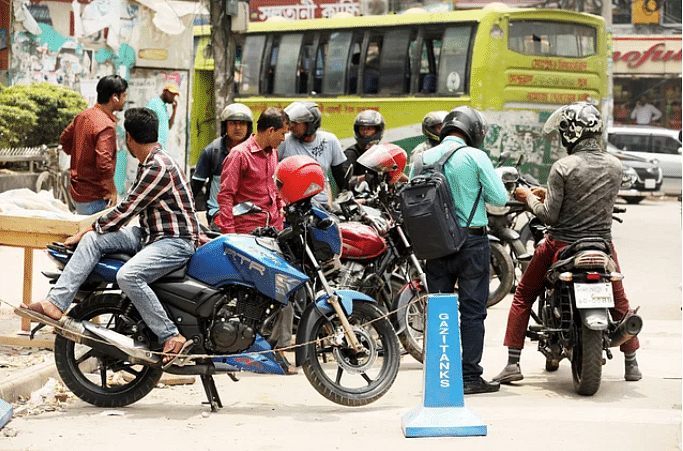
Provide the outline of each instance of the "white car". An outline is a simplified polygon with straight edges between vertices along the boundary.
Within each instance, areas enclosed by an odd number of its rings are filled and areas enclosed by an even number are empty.
[[[659,127],[626,125],[608,127],[608,141],[623,153],[633,155],[650,160],[655,160],[662,170],[663,174],[663,182],[661,190],[666,194],[681,196],[682,161],[681,156],[681,131]]]

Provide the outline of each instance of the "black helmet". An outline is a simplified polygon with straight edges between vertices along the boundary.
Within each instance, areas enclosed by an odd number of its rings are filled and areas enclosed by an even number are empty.
[[[547,135],[553,131],[558,130],[560,134],[562,144],[570,154],[577,142],[590,137],[600,136],[603,132],[604,128],[604,124],[599,111],[595,106],[587,102],[577,102],[561,107],[553,112],[544,125],[543,130]]]
[[[486,120],[480,112],[468,106],[459,106],[450,111],[443,120],[442,127],[440,133],[440,140],[442,140],[447,136],[456,131],[461,132],[466,138],[466,142],[470,147],[478,148],[483,144],[484,138],[487,131],[488,125]]]
[[[422,132],[433,145],[435,145],[440,141],[439,130],[436,129],[437,126],[441,126],[448,112],[440,110],[427,113],[424,117],[422,121]]]
[[[313,136],[319,128],[321,124],[322,115],[316,103],[311,101],[304,101],[302,102],[293,102],[283,110],[288,116],[289,121],[300,123],[307,123],[308,125],[304,136]]]
[[[374,110],[364,110],[355,117],[353,129],[354,129],[354,136],[360,147],[365,149],[375,144],[379,143],[383,135],[385,127],[385,122],[383,116],[378,112]],[[364,137],[360,135],[360,127],[365,126],[375,127],[375,133],[369,137]]]
[[[227,133],[227,121],[242,121],[247,122],[247,137],[251,136],[253,129],[253,115],[250,109],[246,105],[239,103],[234,103],[226,106],[221,112],[220,117],[223,136]]]

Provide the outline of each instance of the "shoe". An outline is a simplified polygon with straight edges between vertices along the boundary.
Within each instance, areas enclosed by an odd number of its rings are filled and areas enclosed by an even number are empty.
[[[500,383],[495,381],[489,382],[480,377],[478,380],[472,381],[464,381],[464,394],[467,395],[471,394],[488,393],[495,392],[499,391],[500,387]]]
[[[515,363],[506,365],[502,371],[498,375],[493,378],[493,381],[496,381],[500,383],[506,384],[511,382],[523,380],[523,376],[521,372],[520,363]]]
[[[624,377],[626,381],[638,381],[642,378],[642,374],[638,366],[637,361],[633,360],[632,362],[625,362],[625,373]]]
[[[290,363],[282,351],[277,351],[273,353],[274,359],[282,368],[286,376],[287,375],[295,375],[299,373],[295,366]]]

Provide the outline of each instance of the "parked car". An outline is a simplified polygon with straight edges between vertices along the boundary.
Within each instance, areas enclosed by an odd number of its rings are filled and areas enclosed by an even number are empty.
[[[661,189],[663,181],[663,171],[656,163],[651,160],[628,154],[619,150],[614,146],[608,143],[607,146],[607,151],[622,161],[625,184],[623,183],[618,195],[623,198],[628,204],[637,204],[648,196],[661,194]]]
[[[608,141],[623,153],[647,159],[655,159],[657,164],[661,167],[663,174],[663,181],[662,190],[665,194],[681,196],[682,163],[681,156],[681,131],[659,127],[627,125],[629,126],[616,126],[608,127]]]

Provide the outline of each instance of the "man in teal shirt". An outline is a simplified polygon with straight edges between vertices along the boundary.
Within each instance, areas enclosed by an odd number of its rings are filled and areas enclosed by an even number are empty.
[[[161,96],[152,98],[147,102],[146,107],[155,112],[159,120],[158,141],[166,150],[169,132],[173,125],[177,110],[179,91],[178,87],[170,83],[164,86]],[[169,116],[167,108],[167,104],[172,104],[172,114]]]
[[[486,302],[489,294],[490,252],[486,227],[488,223],[485,202],[497,206],[504,206],[508,199],[508,195],[487,154],[477,148],[482,144],[487,128],[486,121],[479,112],[469,107],[464,106],[453,109],[444,119],[440,134],[441,140],[439,145],[424,152],[422,156],[424,165],[433,164],[452,148],[459,148],[444,166],[445,175],[452,193],[459,222],[465,228],[470,213],[474,207],[475,213],[468,229],[470,235],[458,253],[427,261],[425,269],[429,293],[452,293],[457,283],[458,291],[462,345],[462,364],[464,395],[499,391],[500,383],[487,381],[482,378],[483,370],[480,364],[483,354],[486,311]]]

